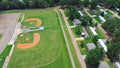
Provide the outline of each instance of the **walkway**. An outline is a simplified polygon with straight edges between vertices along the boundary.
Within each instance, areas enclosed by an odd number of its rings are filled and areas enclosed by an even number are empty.
[[[86,64],[84,60],[85,59],[83,59],[78,46],[76,41],[72,33],[72,31],[69,25],[66,17],[63,10],[61,10],[62,15],[64,19],[66,25],[69,33],[71,37],[72,41],[73,44],[78,58],[79,59],[79,63],[81,63],[81,68],[86,68]]]
[[[65,40],[68,51],[72,65],[72,68],[76,68],[75,64],[72,53],[70,49],[68,41],[66,36],[65,31],[62,24],[61,18],[57,10],[58,9],[55,10],[59,18],[60,23],[62,30]]]
[[[120,16],[116,13],[111,10],[108,9],[114,16],[120,19]]]

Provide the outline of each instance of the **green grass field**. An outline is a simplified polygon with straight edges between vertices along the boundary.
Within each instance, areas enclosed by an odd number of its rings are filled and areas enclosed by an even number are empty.
[[[77,68],[81,68],[81,66],[78,59],[76,54],[75,51],[74,46],[73,46],[71,38],[66,25],[63,17],[60,10],[59,9],[59,14],[61,18],[62,22],[66,35],[66,37],[67,37],[70,48],[73,55],[74,60]]]
[[[35,33],[39,33],[41,37],[40,42],[35,46],[31,48],[27,49],[18,49],[16,46],[14,49],[13,54],[9,63],[8,68],[72,68],[72,67],[68,53],[66,46],[66,45],[63,35],[60,25],[57,15],[53,9],[52,8],[50,9],[32,10],[24,10],[19,12],[23,12],[27,15],[25,15],[25,19],[30,18],[38,18],[42,20],[42,26],[46,27],[45,28],[45,30],[41,31],[33,32]],[[24,40],[24,36],[23,38],[19,37],[18,38],[16,44],[20,42],[23,43],[28,42]],[[28,37],[33,38],[33,33],[27,33],[26,32],[25,37],[30,36]],[[30,26],[30,25],[25,23],[24,21],[23,24],[25,26]],[[27,41],[30,42],[33,40],[31,38],[31,41]]]
[[[2,34],[0,34],[0,38],[2,38]]]
[[[5,49],[0,55],[0,68],[2,68],[2,64],[3,65],[5,60],[9,53],[12,46],[13,45],[8,45]]]

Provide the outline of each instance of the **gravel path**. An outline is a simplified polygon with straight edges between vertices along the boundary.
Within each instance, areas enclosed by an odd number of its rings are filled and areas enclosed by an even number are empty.
[[[5,48],[8,44],[10,40],[11,39],[15,29],[16,25],[17,25],[20,14],[0,14],[0,34],[2,34],[3,35],[1,39],[0,40],[0,55],[2,53]]]
[[[67,27],[72,40],[72,42],[74,46],[76,53],[80,63],[81,63],[81,67],[84,68],[86,68],[86,64],[84,60],[85,59],[83,59],[78,46],[76,41],[72,33],[72,31],[69,25],[66,17],[63,10],[61,10],[62,15],[65,21],[65,23]]]

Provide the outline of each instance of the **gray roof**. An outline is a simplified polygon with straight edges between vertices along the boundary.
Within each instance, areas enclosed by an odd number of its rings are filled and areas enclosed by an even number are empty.
[[[108,64],[106,63],[108,62],[100,62],[100,64],[98,68],[110,68]]]
[[[75,26],[76,25],[80,25],[81,23],[82,22],[78,19],[74,19]]]
[[[88,42],[87,47],[89,51],[96,48],[96,47],[94,43],[89,43]]]

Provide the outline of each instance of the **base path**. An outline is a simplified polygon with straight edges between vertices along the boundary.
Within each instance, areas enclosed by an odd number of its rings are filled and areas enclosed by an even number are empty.
[[[86,68],[86,64],[84,60],[85,59],[83,59],[78,46],[76,41],[72,33],[72,31],[70,27],[66,17],[63,10],[61,10],[62,15],[65,21],[65,23],[68,29],[68,31],[71,37],[72,41],[73,44],[78,58],[80,63],[81,63],[81,67],[84,68]]]
[[[42,21],[40,19],[36,18],[28,18],[30,19],[26,19],[25,22],[30,21],[35,21],[33,20],[37,21],[36,26],[37,27],[39,27],[40,26]],[[32,24],[32,22],[29,23]]]
[[[28,43],[22,44],[19,43],[17,46],[17,48],[24,49],[30,48],[36,45],[40,42],[40,34],[36,33],[34,33],[34,39],[32,43]]]

